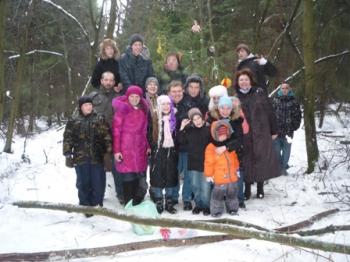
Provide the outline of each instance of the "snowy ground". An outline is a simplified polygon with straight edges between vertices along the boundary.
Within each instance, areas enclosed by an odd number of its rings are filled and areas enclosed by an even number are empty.
[[[0,253],[21,252],[33,252],[106,246],[161,238],[159,231],[150,236],[138,236],[133,233],[129,223],[98,216],[87,218],[80,214],[34,209],[23,209],[15,207],[11,203],[18,200],[32,200],[70,203],[74,204],[78,203],[74,170],[65,167],[62,155],[62,130],[52,129],[27,140],[27,145],[25,155],[30,159],[30,163],[22,161],[24,138],[16,137],[13,146],[14,154],[0,153]],[[302,127],[295,135],[290,163],[292,166],[289,170],[290,175],[273,179],[266,186],[264,200],[254,198],[246,202],[247,210],[240,210],[239,215],[234,218],[271,229],[296,223],[323,211],[339,207],[341,211],[318,222],[308,229],[321,228],[330,225],[350,225],[350,203],[349,199],[350,173],[347,169],[348,163],[337,167],[333,167],[341,159],[346,157],[346,153],[340,149],[345,147],[334,139],[319,134],[319,146],[321,153],[320,167],[328,166],[328,170],[324,170],[310,175],[304,175],[306,164],[306,156],[304,132]],[[108,257],[73,260],[74,261],[153,261],[157,259],[166,259],[166,261],[186,261],[201,260],[206,261],[219,258],[223,261],[350,261],[350,256],[334,253],[329,253],[297,248],[252,239],[250,240],[235,240],[197,246],[173,248],[156,248],[139,251],[127,252]],[[322,130],[335,132],[331,135],[345,135],[344,140],[349,140],[349,121],[342,126],[336,118],[328,117]],[[108,185],[105,200],[105,207],[124,212],[115,197],[112,175],[108,174]],[[350,245],[350,232],[343,231],[338,233],[312,237],[318,240]],[[180,203],[178,215],[163,213],[162,217],[185,219],[208,219],[206,217],[183,211]],[[210,233],[194,230],[186,230],[186,236],[191,237]],[[178,237],[185,232],[178,229],[172,229],[171,237]],[[3,148],[4,141],[0,139],[0,148]],[[253,192],[255,196],[255,186]]]

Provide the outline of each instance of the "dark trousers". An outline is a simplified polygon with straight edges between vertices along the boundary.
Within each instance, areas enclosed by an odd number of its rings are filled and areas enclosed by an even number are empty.
[[[78,190],[79,205],[90,206],[94,206],[99,205],[103,206],[103,199],[105,190],[106,178],[106,174],[104,170],[104,166],[101,164],[97,164],[86,163],[75,166],[75,170],[77,175],[76,186]]]
[[[133,200],[133,205],[136,205],[142,202],[147,192],[148,186],[146,179],[146,174],[144,173],[120,173],[121,176],[123,181],[123,190],[125,205],[131,200]]]

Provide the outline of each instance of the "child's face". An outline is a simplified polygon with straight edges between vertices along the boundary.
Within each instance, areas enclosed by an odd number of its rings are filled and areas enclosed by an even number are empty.
[[[168,115],[170,112],[171,106],[170,108],[170,104],[169,102],[165,102],[161,104],[161,110],[163,114]]]
[[[198,128],[201,128],[203,126],[204,122],[201,116],[199,115],[195,115],[194,117],[193,115],[192,121],[194,126]]]
[[[218,136],[218,140],[219,142],[223,142],[224,141],[228,138],[226,134],[223,134]]]
[[[219,96],[215,96],[212,98],[215,105],[218,105],[220,97]]]
[[[139,95],[135,94],[131,94],[128,98],[129,103],[133,106],[135,107],[140,103],[140,99],[141,99]]]
[[[228,118],[230,115],[232,111],[232,107],[230,107],[226,105],[219,107],[219,112],[221,117],[224,118]]]
[[[166,68],[170,71],[176,71],[178,68],[178,62],[176,56],[169,56],[166,61]]]
[[[112,58],[114,55],[114,49],[110,46],[106,46],[104,50],[106,55],[108,58]]]
[[[88,115],[92,113],[93,106],[92,103],[84,103],[81,107],[81,111],[83,115]]]
[[[151,95],[155,95],[158,91],[158,87],[152,80],[147,86],[146,88],[148,93]]]
[[[189,82],[188,88],[188,92],[191,97],[197,97],[199,95],[200,91],[200,84],[196,82],[191,82],[190,84]]]

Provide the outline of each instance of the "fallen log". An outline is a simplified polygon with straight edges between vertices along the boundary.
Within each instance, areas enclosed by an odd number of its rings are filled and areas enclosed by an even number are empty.
[[[274,229],[279,232],[282,232],[293,233],[293,232],[309,226],[313,224],[314,222],[331,215],[336,213],[339,212],[339,209],[334,209],[326,211],[325,211],[315,215],[306,220],[299,222],[295,224],[283,227],[278,228]]]
[[[162,240],[157,240],[143,241],[123,244],[103,247],[63,250],[41,252],[29,253],[14,253],[0,254],[0,261],[10,261],[14,262],[21,261],[59,261],[72,259],[93,257],[106,256],[112,256],[124,252],[135,251],[149,248],[164,247],[176,247],[194,245],[206,244],[229,240],[238,239],[234,237],[227,235],[219,235],[217,236],[203,236],[184,239],[170,239],[166,241]]]
[[[189,220],[181,220],[162,218],[155,219],[147,218],[142,218],[134,216],[122,214],[108,209],[99,207],[99,208],[74,205],[70,204],[53,203],[34,201],[24,201],[22,202],[15,202],[14,205],[25,208],[37,208],[53,210],[58,210],[70,212],[85,213],[104,216],[133,223],[165,227],[170,227],[189,228],[203,230],[207,231],[224,233],[239,238],[255,238],[255,239],[268,241],[295,247],[302,247],[314,249],[318,249],[323,251],[350,254],[350,246],[346,245],[330,243],[309,239],[303,239],[299,237],[295,237],[273,232],[265,232],[246,229],[230,225],[225,225],[214,223]]]

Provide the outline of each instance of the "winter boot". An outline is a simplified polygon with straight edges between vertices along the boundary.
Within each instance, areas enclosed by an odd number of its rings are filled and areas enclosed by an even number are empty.
[[[134,198],[135,185],[134,181],[125,181],[127,182],[123,182],[123,189],[124,199],[124,203],[125,205],[131,200]]]
[[[164,203],[163,199],[155,199],[155,202],[158,213],[161,214],[164,210]]]
[[[167,199],[166,202],[165,206],[165,210],[169,212],[170,214],[174,214],[178,212],[177,211],[174,207],[174,205],[172,199]]]
[[[250,199],[251,195],[251,184],[249,183],[245,183],[245,189],[244,196],[245,200],[246,200]]]
[[[257,185],[257,198],[261,199],[264,198],[264,187],[263,189],[264,185],[264,182],[258,182]]]

